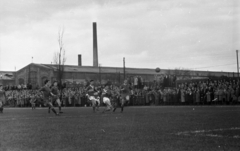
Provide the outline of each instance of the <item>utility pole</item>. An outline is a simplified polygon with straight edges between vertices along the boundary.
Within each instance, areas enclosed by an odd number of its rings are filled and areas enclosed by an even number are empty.
[[[124,79],[125,81],[125,56],[123,59],[123,67]]]
[[[237,68],[238,78],[239,80],[239,68],[238,55],[238,50],[236,50],[237,62]]]

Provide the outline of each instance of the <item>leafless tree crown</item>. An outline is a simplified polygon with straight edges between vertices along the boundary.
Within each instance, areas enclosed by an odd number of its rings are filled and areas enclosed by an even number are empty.
[[[64,69],[64,65],[66,61],[66,59],[64,45],[63,41],[64,29],[59,29],[58,35],[58,39],[59,51],[55,52],[54,54],[53,61],[56,66],[57,70],[57,78],[59,82],[62,81],[63,77]]]

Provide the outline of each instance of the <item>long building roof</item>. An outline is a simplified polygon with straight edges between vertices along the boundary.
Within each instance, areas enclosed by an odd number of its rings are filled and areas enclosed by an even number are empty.
[[[222,76],[233,77],[237,77],[237,73],[235,72],[225,72],[205,71],[195,71],[191,70],[173,69],[161,69],[160,73],[156,73],[155,70],[155,68],[149,69],[151,68],[132,68],[126,67],[125,70],[126,74],[142,74],[146,75],[165,74],[173,74],[182,75],[187,74],[193,76],[218,76],[218,77]],[[102,66],[98,67],[88,66],[66,65],[64,65],[64,71],[67,72],[75,72],[94,73],[100,73],[98,72],[105,73],[123,73],[123,67],[110,67]],[[40,64],[32,63],[17,71],[18,72],[25,68],[26,68],[30,65],[35,65],[46,69],[51,70],[57,71],[57,66],[59,65],[53,64]]]
[[[206,71],[195,71],[191,70],[173,69],[161,69],[160,73],[156,73],[155,69],[145,68],[130,68],[126,67],[125,70],[126,74],[143,74],[147,75],[160,74],[175,74],[180,71],[181,74],[183,74],[187,72],[192,76],[222,76],[233,77],[237,77],[237,73],[231,72],[224,72]],[[102,66],[98,67],[88,66],[67,65],[64,65],[64,71],[67,72],[80,72],[97,73],[101,72],[102,73],[123,73],[123,67],[110,67]],[[56,72],[57,70],[57,65],[49,64],[44,64],[44,66],[49,66],[47,67],[54,69]]]

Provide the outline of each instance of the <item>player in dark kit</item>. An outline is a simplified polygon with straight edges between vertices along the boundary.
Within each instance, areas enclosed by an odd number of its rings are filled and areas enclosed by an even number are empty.
[[[52,102],[51,103],[51,98],[50,97],[54,95],[51,93],[50,85],[50,81],[48,80],[47,80],[43,83],[45,83],[45,87],[44,85],[40,90],[42,93],[43,91],[43,96],[45,103],[49,106],[49,110],[50,109],[57,115],[59,115],[54,108]]]
[[[4,90],[3,91],[3,87],[4,86],[0,85],[0,113],[3,113],[3,105],[6,99],[6,94]]]
[[[56,80],[53,84],[53,87],[51,89],[51,93],[53,94],[52,99],[52,103],[54,104],[56,102],[58,106],[59,110],[59,113],[63,113],[61,110],[61,102],[59,97],[60,95],[58,87],[58,84]]]
[[[130,85],[129,85],[127,80],[124,80],[124,82],[122,86],[121,85],[120,94],[120,100],[121,112],[123,112],[125,102],[128,101],[130,96],[129,97],[130,93]],[[115,111],[117,107],[114,107],[113,113],[114,111],[115,113]]]
[[[114,108],[116,108],[119,106],[120,102],[120,89],[117,87],[113,87],[113,89],[111,91],[111,103],[113,107],[113,109],[117,110]]]
[[[96,105],[97,107],[97,111],[99,108],[100,104],[100,100],[98,98],[99,92],[98,92],[93,84],[94,82],[94,80],[92,80],[91,79],[90,84],[91,85],[87,86],[86,90],[88,98],[91,102],[92,103],[93,111],[94,113],[95,111]]]

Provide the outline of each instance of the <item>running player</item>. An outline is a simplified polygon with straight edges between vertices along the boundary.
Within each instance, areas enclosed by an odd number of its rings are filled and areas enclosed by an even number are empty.
[[[6,94],[4,90],[3,91],[3,87],[0,83],[0,113],[3,113],[3,105],[5,102],[6,98]]]
[[[61,110],[61,102],[59,97],[60,95],[58,87],[58,82],[56,81],[54,81],[53,86],[51,89],[51,93],[53,94],[52,101],[53,104],[56,102],[58,106],[59,110],[59,113],[63,113]]]
[[[125,102],[129,100],[130,91],[130,87],[127,80],[124,80],[124,82],[122,86],[121,85],[120,93],[121,91],[120,96],[121,94],[120,100],[121,110],[121,114],[123,111]],[[117,107],[114,107],[113,113],[114,111],[115,113],[115,111]]]
[[[111,100],[110,98],[111,102],[111,103],[114,109],[117,110],[114,108],[117,108],[119,106],[120,102],[120,89],[116,86],[114,87],[113,88],[111,92]]]
[[[96,89],[94,85],[94,80],[90,80],[90,84],[91,85],[87,86],[86,90],[87,94],[85,95],[87,95],[89,100],[91,101],[93,109],[93,112],[95,112],[95,109],[97,105],[97,110],[98,110],[100,105],[100,101],[101,100],[97,99],[97,97],[99,93]]]
[[[109,85],[107,84],[106,84],[102,92],[103,102],[106,106],[106,108],[103,112],[104,114],[105,111],[109,111],[113,108],[111,104],[110,97],[111,97],[111,93],[109,89]]]
[[[100,94],[101,88],[96,88],[97,93],[96,91],[94,95],[94,96],[96,99],[96,103],[97,111],[99,111],[100,103]]]
[[[54,95],[51,93],[50,85],[50,81],[49,80],[45,80],[44,84],[46,85],[44,86],[39,90],[42,92],[43,92],[43,96],[45,103],[49,106],[49,110],[50,112],[50,108],[56,115],[59,115],[54,108],[52,103],[50,97]]]

